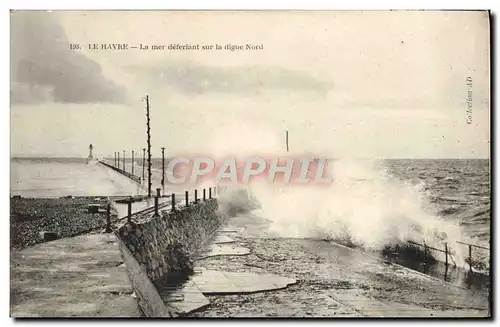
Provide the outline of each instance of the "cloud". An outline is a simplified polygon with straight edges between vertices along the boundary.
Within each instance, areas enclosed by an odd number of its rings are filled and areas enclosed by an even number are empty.
[[[183,94],[201,94],[212,93],[245,94],[274,90],[279,91],[299,91],[314,92],[325,95],[332,86],[328,83],[320,80],[308,73],[299,70],[285,69],[273,66],[250,66],[224,67],[206,66],[184,61],[161,61],[163,62],[148,66],[131,65],[126,68],[129,72],[137,75],[141,82],[157,85],[167,85],[171,88]]]
[[[22,11],[12,11],[11,17],[11,103],[26,103],[41,102],[49,100],[57,102],[78,103],[113,102],[124,102],[125,89],[104,77],[99,65],[82,54],[69,49],[69,42],[63,29],[52,16],[50,12]]]

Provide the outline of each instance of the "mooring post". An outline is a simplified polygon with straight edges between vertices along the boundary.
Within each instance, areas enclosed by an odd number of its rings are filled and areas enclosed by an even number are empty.
[[[213,198],[212,197],[212,189],[213,188],[209,187],[209,199]]]
[[[172,205],[172,210],[175,210],[175,193],[172,193],[171,197],[172,201],[171,207]]]
[[[446,242],[445,245],[445,265],[448,266],[448,247]]]
[[[132,197],[130,197],[128,204],[128,214],[127,219],[128,223],[131,223],[132,211]]]
[[[198,201],[198,192],[196,188],[194,191],[194,202],[197,203]]]
[[[206,201],[206,189],[203,189],[203,201]]]
[[[471,273],[472,271],[472,245],[469,244],[469,269]]]
[[[111,231],[111,203],[108,202],[106,208],[106,233],[110,233]]]
[[[189,197],[188,192],[189,191],[185,191],[185,206],[189,206],[189,200],[188,195]]]

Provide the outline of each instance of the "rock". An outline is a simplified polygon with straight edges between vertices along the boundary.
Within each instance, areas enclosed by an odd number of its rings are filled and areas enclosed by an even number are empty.
[[[99,210],[102,206],[99,204],[89,204],[87,208],[88,213],[99,213]]]
[[[57,232],[49,231],[43,231],[39,233],[44,242],[48,242],[50,241],[57,240],[58,238],[58,234]]]

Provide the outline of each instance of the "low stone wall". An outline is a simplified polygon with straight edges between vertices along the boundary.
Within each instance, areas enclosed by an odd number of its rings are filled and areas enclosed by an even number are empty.
[[[154,285],[150,280],[144,270],[137,261],[123,242],[120,242],[120,247],[132,286],[137,297],[139,306],[144,317],[171,317],[175,316],[173,309],[167,307],[158,293]]]
[[[122,226],[118,230],[119,236],[140,265],[144,268],[151,281],[155,283],[168,278],[170,273],[190,271],[191,267],[189,256],[201,246],[216,230],[224,218],[217,214],[218,204],[216,199],[210,199],[173,211],[162,211],[158,217],[154,217],[141,221],[133,221]]]

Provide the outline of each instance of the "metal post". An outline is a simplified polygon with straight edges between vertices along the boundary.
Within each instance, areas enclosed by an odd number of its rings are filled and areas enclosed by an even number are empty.
[[[146,180],[145,179],[145,151],[146,149],[144,148],[142,149],[143,153],[142,168],[142,181]]]
[[[106,211],[106,232],[109,233],[111,232],[111,203],[108,202],[107,204]]]
[[[203,201],[206,201],[206,189],[203,189]]]
[[[132,209],[132,197],[130,197],[128,204],[128,214],[127,219],[128,223],[131,223]]]
[[[131,164],[132,166],[131,170],[132,176],[134,173],[134,150],[132,150],[132,155],[131,160],[132,160]]]
[[[213,188],[209,187],[209,199],[213,198],[212,197],[212,189]]]
[[[158,207],[159,203],[159,199],[161,195],[161,189],[157,188],[157,193],[155,199],[154,197],[155,214],[153,215],[158,216],[159,216],[159,212]]]
[[[185,205],[186,207],[189,206],[189,198],[188,191],[185,191]]]
[[[198,201],[198,191],[196,188],[194,191],[194,202],[197,203]]]
[[[161,182],[162,188],[165,184],[164,182],[165,176],[165,159],[164,155],[165,147],[163,147],[161,148],[162,152],[162,175]]]
[[[472,272],[472,245],[469,244],[469,262],[470,272]]]
[[[445,245],[445,265],[448,266],[448,247],[446,242]]]
[[[427,246],[425,242],[424,243],[424,260],[426,264],[427,262],[427,253],[428,249],[427,251]]]
[[[119,170],[120,158],[120,153],[118,150],[117,155],[117,166],[116,166]]]
[[[127,150],[123,150],[123,171],[126,171],[125,165],[126,151]]]
[[[289,148],[288,137],[288,130],[286,130],[286,146],[287,152],[289,152]]]
[[[172,193],[171,197],[172,199],[172,203],[171,207],[172,205],[172,210],[175,210],[175,193]]]

